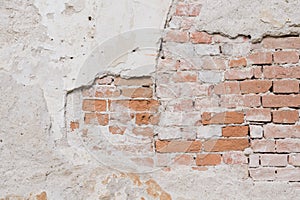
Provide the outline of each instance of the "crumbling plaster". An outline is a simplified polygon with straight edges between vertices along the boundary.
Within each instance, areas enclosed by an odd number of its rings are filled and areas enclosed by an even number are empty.
[[[147,181],[153,178],[173,199],[222,198],[226,197],[236,199],[245,199],[251,195],[258,200],[261,194],[274,199],[293,198],[300,194],[293,189],[300,185],[284,183],[255,184],[248,180],[243,180],[245,170],[241,167],[232,168],[228,167],[217,168],[206,172],[193,171],[183,168],[174,169],[170,172],[160,171],[150,174],[140,175],[141,185],[137,184],[133,178],[102,166],[78,145],[76,139],[65,140],[65,105],[67,92],[88,83],[77,81],[78,75],[93,50],[105,41],[127,31],[145,28],[163,29],[172,1],[168,0],[100,0],[65,0],[37,1],[0,0],[0,78],[1,82],[0,153],[0,198],[10,194],[26,197],[30,192],[37,193],[46,191],[49,199],[132,199],[143,194],[146,199],[154,197],[147,194]],[[299,16],[297,12],[299,1],[275,0],[271,1],[198,1],[203,4],[197,25],[198,29],[213,33],[217,32],[232,37],[239,35],[250,35],[254,41],[266,35],[299,34]],[[159,47],[159,33],[150,41],[153,47]],[[92,73],[83,81],[91,81],[96,74]],[[120,73],[125,65],[118,65],[119,69],[114,73]],[[155,63],[156,56],[152,56],[148,63]],[[104,67],[99,64],[99,72]],[[276,188],[276,193],[265,191],[271,191]],[[126,57],[120,63],[127,62]]]

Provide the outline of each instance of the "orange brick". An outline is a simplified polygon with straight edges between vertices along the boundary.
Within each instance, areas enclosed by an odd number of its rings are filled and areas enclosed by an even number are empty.
[[[272,112],[273,116],[273,122],[276,123],[296,123],[299,119],[299,114],[297,110],[276,110]]]
[[[170,141],[165,141],[157,140],[155,143],[157,153],[158,152],[164,153],[179,152],[200,152],[202,147],[202,145],[201,141],[182,141],[178,140]]]
[[[173,77],[172,75],[172,80],[175,82],[196,82],[197,80],[198,74],[195,72],[183,71],[178,72],[174,73]]]
[[[250,109],[246,111],[246,120],[249,121],[266,122],[272,121],[271,120],[271,110],[266,108],[265,109],[261,108],[257,108],[259,109]]]
[[[230,124],[232,123],[239,124],[244,122],[244,113],[242,112],[232,112],[214,113],[204,112],[202,115],[202,122],[204,125],[211,124]]]
[[[191,42],[195,44],[208,44],[212,43],[212,36],[205,32],[193,32],[195,33],[191,33]]]
[[[262,103],[263,107],[272,107],[276,108],[283,107],[299,107],[300,105],[300,95],[264,95],[266,96],[262,96]]]
[[[174,13],[178,16],[191,16],[195,17],[195,16],[199,15],[201,7],[201,5],[197,4],[178,4],[176,8],[176,13]]]
[[[109,132],[113,134],[118,134],[123,135],[126,129],[126,127],[120,126],[114,125],[116,126],[109,126]]]
[[[153,94],[153,90],[154,89],[145,87],[141,87],[139,88],[123,88],[122,91],[122,95],[126,97],[137,98],[152,98]]]
[[[297,80],[275,80],[277,81],[273,81],[273,92],[276,93],[299,93],[299,81]]]
[[[215,86],[214,89],[215,94],[239,94],[240,92],[240,87],[239,82],[235,81],[229,81],[231,82],[227,82],[221,83]]]
[[[286,63],[298,63],[299,59],[299,54],[295,51],[276,51],[278,52],[274,52],[274,62],[277,63],[283,64]]]
[[[249,147],[249,143],[248,139],[244,138],[246,139],[214,139],[204,142],[204,150],[207,152],[215,152],[232,151],[241,151],[248,147]]]
[[[243,67],[247,66],[247,61],[246,59],[242,57],[243,58],[238,58],[230,60],[229,63],[229,67]]]
[[[225,137],[244,137],[248,135],[248,133],[249,127],[247,126],[230,126],[226,127],[223,127],[222,130],[222,135]]]
[[[224,163],[227,164],[246,164],[248,163],[248,159],[247,158],[243,152],[224,152],[222,156],[223,160]]]
[[[272,64],[272,53],[270,52],[256,52],[258,53],[254,53],[248,56],[247,59],[250,65],[251,64]]]
[[[136,124],[141,125],[143,124],[148,125],[148,124],[157,125],[159,122],[159,115],[156,115],[148,113],[137,113],[136,116]]]
[[[275,78],[300,78],[300,67],[298,66],[292,67],[288,67],[270,66],[264,66],[263,69],[264,78],[272,79]]]
[[[221,155],[219,154],[198,154],[196,158],[196,165],[201,166],[208,166],[219,165],[221,162]]]
[[[263,47],[265,48],[272,49],[277,49],[281,48],[286,49],[299,49],[300,47],[300,39],[299,37],[295,37],[279,38],[274,38],[268,37],[270,38],[264,38],[262,42]]]
[[[189,36],[188,32],[176,31],[169,31],[166,36],[165,39],[165,41],[175,42],[180,43],[184,43],[189,41]]]
[[[272,81],[264,80],[248,80],[240,82],[241,89],[241,93],[245,94],[252,93],[263,93],[269,91],[272,86]]]
[[[105,100],[92,100],[88,99],[90,100],[83,100],[82,110],[85,111],[96,111],[100,112],[102,111],[106,111],[106,105],[107,105]]]
[[[108,119],[109,121],[108,114],[91,113],[86,113],[84,117],[85,124],[89,124],[100,125],[104,126],[108,124]]]
[[[70,127],[71,131],[75,131],[74,130],[79,128],[79,122],[75,122],[73,121],[71,122],[70,123]]]
[[[132,100],[130,101],[129,102],[129,106],[132,110],[139,111],[148,111],[153,112],[157,111],[159,106],[159,102],[156,100]]]

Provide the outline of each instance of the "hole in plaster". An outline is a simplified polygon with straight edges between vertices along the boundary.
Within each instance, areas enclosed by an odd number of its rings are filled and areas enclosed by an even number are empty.
[[[89,15],[88,20],[91,21],[92,19],[91,15],[90,17]]]

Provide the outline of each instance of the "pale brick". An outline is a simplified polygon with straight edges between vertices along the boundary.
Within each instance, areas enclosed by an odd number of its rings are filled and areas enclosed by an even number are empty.
[[[273,166],[282,167],[287,165],[287,155],[281,154],[278,155],[274,154],[262,154],[261,156],[260,154],[261,165],[264,166]]]

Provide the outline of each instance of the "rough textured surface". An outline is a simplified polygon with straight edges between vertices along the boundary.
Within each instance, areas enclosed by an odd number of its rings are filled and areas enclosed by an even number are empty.
[[[202,198],[207,199],[259,199],[263,198],[282,199],[295,199],[300,195],[299,176],[299,139],[285,139],[284,133],[289,132],[291,138],[300,137],[297,124],[299,120],[296,107],[300,105],[298,96],[290,95],[290,105],[285,105],[287,93],[299,93],[299,86],[295,80],[287,90],[282,82],[276,82],[271,79],[299,79],[299,73],[297,66],[299,43],[298,38],[267,38],[257,45],[250,43],[268,35],[279,36],[289,34],[298,35],[299,28],[298,1],[273,0],[268,2],[254,1],[206,1],[114,0],[110,1],[82,0],[47,1],[35,0],[22,1],[14,0],[0,0],[0,137],[0,199],[28,199],[32,200],[59,199],[175,199],[190,200]],[[226,107],[233,108],[244,106],[261,106],[254,93],[265,92],[272,89],[277,94],[263,97],[263,106],[273,109],[271,123],[287,123],[283,128],[278,124],[264,126],[257,118],[250,118],[250,128],[251,148],[245,148],[249,145],[246,139],[238,139],[233,141],[242,141],[242,151],[213,154],[209,156],[171,153],[172,162],[164,153],[157,155],[154,168],[152,160],[144,157],[127,162],[129,154],[148,150],[144,144],[154,144],[153,135],[160,140],[189,140],[198,138],[247,136],[243,133],[227,132],[222,129],[223,125],[202,126],[198,129],[177,127],[178,122],[188,126],[192,120],[199,121],[200,116],[197,111],[189,115],[176,115],[175,110],[200,111],[212,104],[209,113],[222,113]],[[128,126],[132,133],[126,142],[130,148],[133,141],[144,142],[132,152],[126,146],[118,150],[119,154],[112,148],[105,149],[109,144],[124,143],[122,136],[127,134],[123,126],[112,126],[101,133],[114,133],[105,136],[108,141],[99,140],[98,128],[83,129],[79,121],[84,119],[81,111],[82,107],[81,91],[95,84],[107,84],[110,80],[94,79],[98,75],[120,75],[124,78],[156,76],[155,82],[160,84],[161,88],[149,87],[152,81],[143,80],[144,88],[136,90],[134,83],[125,81],[129,88],[122,88],[122,80],[116,83],[121,88],[123,97],[160,99],[165,112],[162,128],[151,130],[152,125],[157,123],[154,116],[140,112],[149,108],[149,103],[126,104],[135,109],[135,122],[139,127]],[[161,53],[167,49],[182,56],[189,56],[191,63],[165,63],[163,72],[158,64],[161,59],[169,58]],[[133,119],[117,111],[109,119],[104,115],[90,115],[86,119],[88,123],[99,119],[103,124]],[[244,96],[238,95],[239,82],[253,77],[270,79],[274,87],[270,89],[270,81],[262,87],[256,82],[254,88],[247,83],[243,89]],[[97,97],[119,95],[117,88],[111,88],[97,91]],[[85,112],[93,112],[94,108],[103,111],[103,103],[86,104]],[[257,54],[248,58],[249,52],[254,53],[262,46],[273,54]],[[161,40],[159,30],[164,28],[175,32],[167,34],[166,41]],[[170,80],[183,87],[177,88],[162,87]],[[199,98],[179,102],[177,97],[193,97],[200,94]],[[182,151],[199,149],[200,142],[190,148],[181,147]],[[203,88],[193,83],[198,79],[208,84]],[[152,28],[140,35],[133,29]],[[95,55],[100,55],[104,48],[103,60],[91,59]],[[218,148],[237,148],[223,142]],[[195,162],[204,163],[210,166],[188,166]],[[275,148],[283,154],[279,157],[272,156]],[[210,98],[211,92],[210,84],[215,85],[215,95]],[[274,48],[285,48],[287,52],[275,53]],[[222,70],[228,70],[228,60],[234,60],[230,65],[231,69],[224,74]],[[270,65],[274,62],[283,66],[259,66],[263,64]],[[91,153],[90,149],[100,153],[98,158]],[[245,38],[238,35],[251,36],[251,40]],[[290,108],[276,109],[282,106],[290,106]],[[122,104],[116,111],[125,109]],[[251,63],[257,67],[249,70]],[[229,93],[229,98],[219,98]],[[291,48],[297,50],[288,54]],[[221,83],[226,79],[229,85]],[[214,167],[209,165],[221,164]],[[152,47],[144,49],[138,47]],[[139,174],[135,172],[148,172]]]
[[[210,1],[202,0],[198,1],[202,6],[200,14],[196,21],[198,30],[213,33],[220,33],[231,37],[235,37],[239,35],[243,35],[250,36],[253,41],[259,40],[263,37],[269,35],[276,36],[294,34],[298,35],[300,30],[299,25],[300,18],[298,14],[299,1],[280,0],[262,1],[256,0],[252,1],[242,0],[243,1],[235,0],[228,0],[230,1],[215,0]]]

